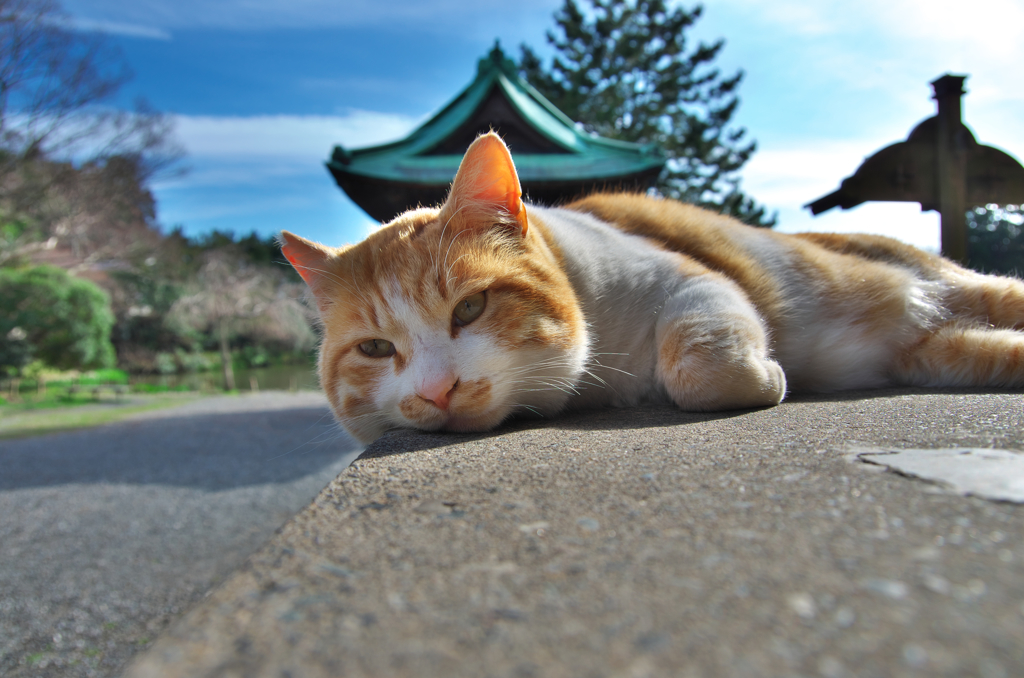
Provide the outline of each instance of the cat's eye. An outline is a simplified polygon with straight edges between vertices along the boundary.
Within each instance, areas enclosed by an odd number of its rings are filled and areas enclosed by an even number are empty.
[[[362,352],[369,357],[376,358],[381,358],[393,355],[395,351],[394,345],[389,341],[381,339],[372,339],[361,343],[360,342],[359,347]]]
[[[479,317],[484,311],[486,304],[486,292],[482,291],[462,299],[453,310],[453,323],[458,326],[464,326],[469,324]]]

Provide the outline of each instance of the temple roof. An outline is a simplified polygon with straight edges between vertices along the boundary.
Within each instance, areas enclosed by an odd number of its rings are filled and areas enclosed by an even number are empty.
[[[547,205],[566,201],[601,188],[643,189],[654,184],[665,163],[665,157],[654,144],[642,145],[598,137],[585,132],[517,74],[515,65],[496,45],[489,55],[479,61],[476,79],[440,111],[402,141],[352,150],[336,146],[327,166],[340,187],[361,207],[378,220],[387,221],[410,207],[442,203],[466,149],[476,136],[492,129],[502,136],[513,155],[526,200]]]

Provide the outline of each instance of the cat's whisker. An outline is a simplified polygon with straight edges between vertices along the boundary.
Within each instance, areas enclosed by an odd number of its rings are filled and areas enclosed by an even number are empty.
[[[615,371],[623,374],[627,376],[635,378],[636,375],[624,370],[596,362],[593,362],[592,366]]]
[[[536,367],[520,368],[506,372],[505,374],[511,377],[521,377],[533,374],[556,373],[562,371],[559,369],[568,366],[554,365],[546,365],[544,366]]]
[[[444,263],[442,267],[446,272],[446,276],[450,275],[451,269],[447,265],[447,261],[450,254],[451,249],[457,239],[462,235],[468,231],[468,229],[464,229],[455,235],[451,240],[445,254]],[[453,264],[458,261],[458,258]]]
[[[307,431],[317,425],[321,425],[324,420],[332,417],[332,415],[329,411],[319,418],[306,429]]]
[[[354,421],[368,418],[372,419],[374,418],[382,420],[387,420],[388,417],[386,413],[378,410],[357,415],[345,417],[347,421]]]
[[[343,278],[328,270],[309,266],[298,265],[294,265],[295,269],[317,274],[326,278],[342,287],[352,295],[356,297],[365,304],[370,301],[363,290],[356,288]],[[340,300],[347,304],[352,303],[346,297],[340,297],[331,297],[332,302]]]
[[[346,281],[330,271],[319,268],[314,268],[310,266],[302,266],[296,265],[295,268],[315,273],[326,278],[344,289],[351,296],[356,298],[361,304],[354,304],[352,300],[346,296],[340,296],[336,295],[331,297],[331,302],[335,304],[339,302],[351,307],[357,307],[364,306],[371,301],[366,295],[366,293],[353,287]]]
[[[324,445],[329,443],[342,437],[347,437],[343,430],[338,428],[330,431],[326,431],[319,434],[311,439],[296,446],[286,452],[266,459],[265,461],[273,461],[290,455],[304,447],[312,445],[312,449],[302,453],[307,454],[315,451]]]
[[[437,257],[432,261],[434,262],[435,276],[436,280],[440,281],[440,269],[437,264],[440,262],[440,249],[443,244],[444,237],[447,227],[458,213],[462,211],[463,205],[456,208],[445,222],[438,240],[437,253]]]
[[[540,393],[557,390],[558,389],[550,388],[524,388],[514,389],[508,392],[511,395],[526,393]]]
[[[508,374],[517,374],[522,372],[535,371],[551,367],[561,368],[562,367],[571,368],[574,363],[570,360],[563,358],[553,358],[542,361],[522,366],[517,368],[513,368],[507,371]]]
[[[543,376],[523,378],[511,381],[509,385],[513,387],[533,387],[542,386],[547,387],[536,390],[545,390],[556,389],[566,393],[571,393],[578,394],[575,383],[567,380],[561,381]]]
[[[566,384],[559,384],[541,380],[537,378],[536,383],[542,384],[571,395],[579,395],[579,391],[575,389],[572,385]]]
[[[513,368],[509,368],[506,373],[512,374],[524,371],[529,371],[538,369],[542,367],[551,366],[556,366],[560,363],[554,363],[549,360],[536,363],[532,363]]]
[[[546,369],[539,369],[537,370],[509,372],[506,375],[513,377],[517,381],[521,381],[527,379],[542,379],[563,380],[570,384],[572,380],[566,378],[562,372],[556,373],[552,373]]]
[[[513,403],[513,408],[522,408],[528,410],[534,414],[538,416],[543,416],[539,410],[532,406],[527,405],[520,403]]]
[[[580,379],[575,383],[579,384],[583,384],[596,387],[597,388],[608,388],[608,384],[602,380],[598,383],[593,382]]]
[[[560,383],[563,387],[571,388],[574,382],[554,375],[533,375],[518,378],[510,381],[510,385],[533,384],[541,384],[547,386],[553,386]]]
[[[451,275],[453,267],[462,259],[469,255],[467,254],[463,254],[453,261],[451,265],[447,267],[446,272],[446,276],[448,276],[448,281],[449,281],[458,277]]]
[[[295,269],[301,269],[310,272],[316,273],[325,277],[341,285],[348,286],[347,281],[329,270],[307,266],[299,265],[295,265]]]
[[[437,253],[436,258],[431,251],[431,261],[432,267],[435,271],[435,276],[438,280],[440,277],[440,270],[438,265],[440,258],[440,250],[447,227],[451,220],[450,217],[444,224],[438,240]]]

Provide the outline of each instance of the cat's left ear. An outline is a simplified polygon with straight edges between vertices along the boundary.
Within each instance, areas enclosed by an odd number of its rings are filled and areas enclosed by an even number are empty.
[[[334,253],[328,248],[300,237],[287,231],[282,231],[280,238],[283,254],[311,289],[317,302],[318,307],[323,311],[329,297],[328,291],[331,286],[331,275],[328,270],[330,260],[334,258]]]
[[[453,183],[446,207],[468,203],[485,203],[505,211],[515,219],[525,237],[528,227],[527,213],[521,198],[522,192],[518,176],[509,150],[497,134],[491,132],[480,136],[471,144],[462,161]]]

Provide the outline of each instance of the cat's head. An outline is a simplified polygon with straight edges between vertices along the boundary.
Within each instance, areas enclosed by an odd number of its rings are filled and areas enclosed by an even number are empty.
[[[478,138],[466,152],[445,203],[438,208],[413,210],[398,217],[358,244],[334,249],[313,243],[284,231],[283,252],[310,287],[319,309],[323,332],[319,363],[320,380],[339,422],[355,437],[366,443],[393,427],[408,427],[430,430],[476,431],[490,429],[515,412],[552,414],[563,407],[586,361],[587,333],[576,297],[559,263],[559,255],[540,234],[544,226],[527,212],[512,159],[501,138],[491,133]]]

